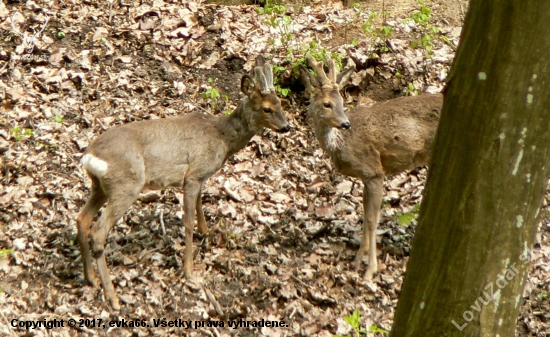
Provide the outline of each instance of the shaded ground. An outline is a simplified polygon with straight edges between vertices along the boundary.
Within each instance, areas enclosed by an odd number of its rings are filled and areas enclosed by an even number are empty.
[[[342,8],[340,2],[285,9],[293,22],[288,28],[269,27],[253,6],[230,6],[169,3],[159,0],[125,5],[94,2],[71,4],[16,2],[0,6],[2,49],[0,56],[2,103],[0,115],[0,247],[14,252],[0,258],[0,335],[22,335],[26,332],[9,326],[12,319],[28,320],[61,319],[146,320],[151,327],[97,329],[85,324],[74,329],[31,330],[35,335],[55,336],[94,335],[323,336],[352,333],[343,316],[360,309],[363,327],[390,329],[416,223],[405,223],[416,215],[426,171],[422,169],[388,179],[378,238],[380,270],[373,282],[365,282],[351,264],[358,247],[362,222],[361,183],[334,173],[329,159],[322,153],[306,121],[304,99],[291,75],[293,64],[305,54],[300,48],[315,39],[323,49],[354,59],[358,69],[346,91],[350,105],[365,97],[379,101],[399,96],[409,91],[441,90],[458,38],[466,1],[430,3],[433,15],[429,23],[439,28],[450,43],[435,38],[433,55],[429,59],[425,49],[409,47],[421,34],[422,26],[402,22],[419,8],[415,0],[389,3],[386,21],[393,31],[388,41],[393,52],[381,52],[378,35],[365,33],[362,28],[372,11],[379,13],[372,27],[383,26],[382,1],[366,1],[357,8]],[[236,107],[241,76],[248,72],[257,53],[264,53],[277,65],[286,67],[278,73],[282,87],[298,90],[285,98],[285,109],[295,129],[285,136],[266,131],[233,157],[221,171],[209,180],[202,198],[211,234],[195,239],[195,279],[185,281],[182,274],[184,229],[181,223],[181,192],[174,190],[150,193],[130,208],[108,238],[107,258],[123,308],[115,313],[103,302],[102,292],[83,285],[82,268],[78,247],[74,243],[76,231],[74,219],[87,198],[89,182],[79,165],[80,156],[90,141],[110,126],[137,120],[178,115],[192,111],[219,114]],[[518,324],[518,336],[544,336],[549,333],[548,234],[548,199],[537,239],[540,249],[534,256]],[[211,322],[234,320],[283,320],[287,328],[234,328],[205,326],[187,330],[183,327],[154,328],[152,320],[161,318]],[[48,25],[36,38],[31,56],[25,59],[21,36],[12,30],[12,18],[19,32],[39,32],[46,19],[49,15]],[[280,39],[286,31],[294,34],[291,54]],[[220,92],[219,99],[207,94],[210,88]]]

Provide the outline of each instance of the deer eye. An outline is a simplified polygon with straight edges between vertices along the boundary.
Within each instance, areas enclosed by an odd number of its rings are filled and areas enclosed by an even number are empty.
[[[265,113],[272,113],[272,112],[271,108],[267,107],[264,107],[263,110]]]
[[[331,108],[331,104],[327,102],[326,102],[322,104],[325,106],[323,107],[327,108]]]

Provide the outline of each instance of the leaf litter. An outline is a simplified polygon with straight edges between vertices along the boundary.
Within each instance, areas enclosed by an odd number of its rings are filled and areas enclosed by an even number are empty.
[[[256,54],[263,53],[290,72],[292,67],[281,37],[286,32],[268,25],[253,5],[225,6],[192,1],[184,3],[158,0],[114,2],[36,1],[0,3],[0,25],[4,46],[0,54],[2,104],[0,116],[0,250],[0,271],[1,335],[20,334],[7,324],[11,319],[36,320],[59,318],[121,320],[182,319],[196,321],[283,320],[288,327],[281,329],[267,327],[234,329],[229,327],[96,329],[79,326],[77,335],[154,336],[172,335],[209,336],[328,336],[353,333],[344,317],[359,309],[366,330],[372,325],[389,331],[408,259],[426,168],[388,178],[378,235],[380,270],[372,282],[365,282],[352,263],[359,244],[362,225],[362,183],[333,172],[330,161],[319,148],[306,118],[304,97],[299,92],[284,100],[286,113],[294,128],[288,136],[268,131],[256,137],[208,181],[203,192],[203,207],[211,232],[196,239],[194,280],[185,280],[182,273],[183,257],[182,194],[178,190],[146,191],[110,232],[106,255],[123,309],[113,313],[103,300],[101,291],[84,285],[79,248],[75,243],[75,219],[88,195],[89,182],[79,163],[82,152],[96,136],[112,126],[139,120],[170,117],[194,111],[217,114],[234,108],[239,97],[238,78],[251,69]],[[301,8],[286,8],[292,20],[290,47],[298,50],[312,41],[355,62],[357,69],[345,93],[348,103],[381,101],[402,95],[410,83],[415,91],[441,91],[459,38],[465,0],[453,5],[433,2],[434,23],[450,43],[434,43],[432,58],[410,44],[419,27],[402,21],[415,9],[416,2],[403,0],[387,6],[394,34],[387,42],[392,52],[373,57],[375,38],[364,33],[361,25],[372,11],[382,14],[381,0],[359,9],[336,2],[313,2]],[[537,237],[538,252],[534,257],[523,296],[517,330],[518,336],[542,336],[550,332],[548,266],[549,196],[542,207],[542,220]],[[75,331],[66,329],[32,330],[36,336],[73,336]],[[228,97],[214,105],[201,95],[212,87]],[[27,54],[24,35],[33,42],[33,54]]]

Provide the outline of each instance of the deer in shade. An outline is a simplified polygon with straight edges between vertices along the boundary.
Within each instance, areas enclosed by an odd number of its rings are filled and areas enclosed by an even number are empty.
[[[363,196],[363,232],[359,250],[356,256],[357,267],[361,262],[364,254],[368,251],[368,266],[364,275],[365,279],[371,279],[378,270],[376,248],[376,232],[383,193],[383,183],[385,175],[393,175],[428,164],[444,96],[427,94],[397,98],[386,102],[378,103],[371,107],[360,104],[346,113],[340,92],[349,79],[354,69],[349,66],[339,74],[334,63],[328,56],[326,62],[328,73],[324,70],[324,64],[311,57],[308,60],[316,75],[303,66],[299,68],[300,76],[310,96],[309,113],[312,118],[315,135],[324,151],[330,156],[335,167],[342,174],[361,179],[364,185]]]

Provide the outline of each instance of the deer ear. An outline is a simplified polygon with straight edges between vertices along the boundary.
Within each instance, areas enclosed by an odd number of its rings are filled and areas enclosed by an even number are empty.
[[[314,89],[320,87],[320,84],[317,78],[312,75],[307,68],[306,68],[302,65],[301,64],[298,68],[301,80],[305,86],[307,91],[310,92]]]
[[[256,88],[254,81],[251,76],[247,75],[242,76],[241,85],[241,90],[245,95],[249,96],[253,94]]]
[[[255,60],[255,66],[258,67],[263,67],[265,63],[265,59],[261,54],[257,56]]]
[[[344,89],[343,88],[348,82],[355,69],[354,67],[349,67],[345,69],[342,72],[337,75],[337,79],[336,82],[338,83],[339,89],[340,90]]]

